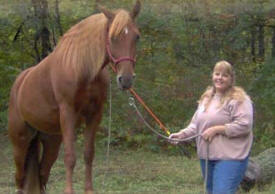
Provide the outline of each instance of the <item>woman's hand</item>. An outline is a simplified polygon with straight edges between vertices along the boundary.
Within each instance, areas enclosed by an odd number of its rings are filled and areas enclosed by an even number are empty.
[[[172,133],[169,137],[169,139],[171,139],[169,142],[175,145],[176,145],[180,142],[176,140],[187,138],[186,137],[186,134],[182,131],[180,131],[176,133]]]
[[[224,134],[225,132],[225,126],[223,125],[217,125],[219,126],[214,126],[209,128],[204,131],[202,135],[203,139],[205,139],[207,141],[211,142],[215,135],[220,134]]]

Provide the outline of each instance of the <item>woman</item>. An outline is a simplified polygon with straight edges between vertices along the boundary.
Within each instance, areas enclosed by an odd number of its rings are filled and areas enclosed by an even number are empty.
[[[178,143],[178,139],[184,139],[200,133],[196,140],[198,158],[200,158],[200,163],[203,176],[205,179],[205,165],[207,164],[207,185],[206,185],[208,193],[215,194],[230,194],[235,193],[241,181],[246,169],[253,139],[252,129],[253,119],[253,110],[252,103],[249,97],[242,88],[234,86],[235,80],[235,75],[231,64],[226,61],[220,61],[215,65],[212,76],[213,85],[207,88],[200,98],[198,107],[189,125],[185,128],[176,133],[171,134],[169,137],[174,144]],[[175,141],[172,140],[174,137]]]

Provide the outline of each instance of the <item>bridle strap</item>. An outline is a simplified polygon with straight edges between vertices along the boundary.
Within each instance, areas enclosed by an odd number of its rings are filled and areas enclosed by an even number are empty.
[[[116,65],[121,62],[124,61],[131,61],[133,64],[133,66],[136,62],[136,60],[130,57],[126,56],[121,57],[117,58],[114,57],[111,52],[110,45],[110,41],[108,35],[108,29],[107,31],[106,45],[106,49],[109,57],[113,63],[115,65]]]

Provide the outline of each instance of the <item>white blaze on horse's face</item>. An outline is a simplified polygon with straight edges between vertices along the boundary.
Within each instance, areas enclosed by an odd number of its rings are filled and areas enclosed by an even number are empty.
[[[124,30],[125,34],[127,35],[129,32],[127,26]]]

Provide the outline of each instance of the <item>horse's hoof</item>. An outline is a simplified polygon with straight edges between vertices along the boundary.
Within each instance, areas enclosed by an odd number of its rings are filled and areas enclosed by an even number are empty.
[[[17,194],[24,194],[23,190],[22,189],[18,189],[14,192]]]
[[[85,194],[93,194],[93,191],[91,190],[87,191],[86,190]]]
[[[64,191],[64,194],[74,194],[74,192],[72,191]]]

